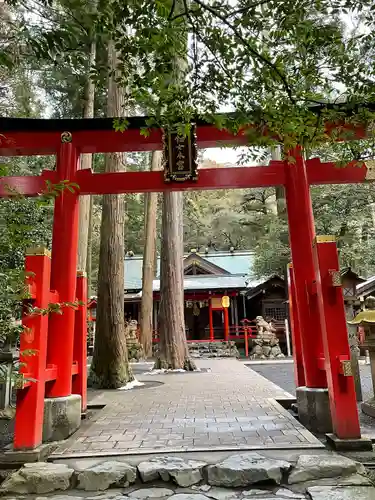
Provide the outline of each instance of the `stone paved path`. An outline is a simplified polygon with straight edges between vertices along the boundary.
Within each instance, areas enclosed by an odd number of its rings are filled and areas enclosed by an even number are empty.
[[[215,360],[198,360],[198,366],[211,372],[150,375],[146,374],[136,376],[139,380],[163,383],[152,387],[129,391],[100,391],[90,403],[106,405],[92,421],[85,423],[79,431],[56,450],[52,458],[123,455],[130,454],[189,451],[291,448],[321,448],[322,444],[274,400],[290,398],[290,394],[235,359]]]

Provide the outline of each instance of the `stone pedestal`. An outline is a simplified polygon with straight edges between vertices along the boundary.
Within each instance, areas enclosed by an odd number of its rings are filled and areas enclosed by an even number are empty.
[[[373,417],[371,418],[375,418],[375,399],[373,398],[363,402],[361,406],[362,412],[367,415]]]
[[[371,439],[367,438],[347,439],[342,439],[338,438],[335,434],[326,434],[327,443],[335,450],[339,452],[342,451],[351,451],[355,452],[358,451],[372,451],[373,447]]]
[[[54,398],[45,398],[43,429],[43,443],[47,442],[58,441],[66,439],[70,436],[80,427],[81,421],[81,395],[71,395],[66,397]]]
[[[328,389],[311,388],[303,387],[298,387],[296,390],[296,395],[299,418],[300,422],[308,429],[313,432],[321,434],[332,433],[332,422],[329,403]]]
[[[192,342],[188,344],[189,355],[193,358],[240,358],[240,355],[236,346],[235,342],[231,341],[225,342],[211,342]]]

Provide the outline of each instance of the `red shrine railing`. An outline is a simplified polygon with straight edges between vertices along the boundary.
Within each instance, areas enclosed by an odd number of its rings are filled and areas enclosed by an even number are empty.
[[[213,329],[214,336],[213,338],[209,336],[203,339],[195,339],[187,338],[187,344],[197,343],[218,342],[223,342],[232,341],[237,342],[244,339],[245,347],[245,356],[248,357],[249,353],[249,339],[256,339],[257,331],[254,323],[250,325],[231,325],[229,328],[229,333],[228,338],[225,338],[225,332],[223,327],[217,327]],[[157,343],[160,341],[158,332],[155,329],[153,332],[153,343]],[[223,335],[222,337],[217,335]]]

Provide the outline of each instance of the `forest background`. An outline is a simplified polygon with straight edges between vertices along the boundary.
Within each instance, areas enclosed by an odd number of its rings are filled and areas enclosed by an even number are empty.
[[[204,87],[206,112],[221,102],[226,108],[230,94],[244,115],[248,96],[259,92],[259,103],[271,109],[272,92],[276,92],[278,105],[285,108],[285,120],[278,117],[278,125],[287,137],[285,122],[289,115],[297,122],[303,114],[295,109],[298,99],[332,97],[323,65],[333,64],[343,72],[334,74],[339,84],[334,99],[340,97],[343,81],[351,91],[347,98],[372,99],[373,9],[370,2],[362,2],[360,7],[349,1],[299,2],[301,9],[296,9],[293,2],[257,2],[239,1],[235,10],[229,2],[171,2],[167,0],[151,2],[103,2],[91,0],[11,0],[0,4],[0,116],[34,118],[75,118],[121,114],[134,115],[152,112],[160,120],[158,112],[165,107],[170,115],[177,114],[172,105],[179,91],[185,119],[192,112],[186,103]],[[255,257],[249,276],[283,275],[290,259],[287,219],[283,189],[261,189],[190,192],[183,194],[183,251],[251,250]],[[366,277],[375,273],[375,196],[370,184],[314,186],[311,190],[317,233],[336,235],[341,264]],[[6,337],[10,319],[14,317],[26,248],[32,245],[51,246],[53,201],[17,198],[0,200],[0,217],[2,224],[0,234],[0,331]],[[85,201],[86,233],[82,232],[84,255],[79,255],[89,276],[90,294],[95,296],[100,283],[99,268],[103,210],[112,202],[108,197],[93,196]],[[143,254],[146,239],[147,196],[140,194],[124,196],[124,218],[121,253]],[[0,175],[37,175],[43,169],[54,169],[54,158],[50,157],[0,158]],[[108,167],[106,157],[98,154],[83,160],[97,172],[109,169],[148,170],[155,159],[148,153],[128,153],[125,158],[117,158],[115,167]],[[259,144],[234,154],[240,165],[266,164],[276,150],[268,144]],[[318,156],[327,161],[338,159],[345,147],[332,144],[323,147],[311,141],[308,156]],[[168,78],[156,65],[149,64],[150,77],[146,84],[140,66],[147,67],[149,61],[142,59],[142,53],[152,53],[153,60],[169,57]],[[372,142],[354,144],[349,152],[356,159],[374,157]],[[235,160],[223,163],[213,160],[208,151],[199,151],[200,167],[222,168],[235,165]],[[162,245],[162,195],[158,195],[156,226],[156,252],[160,253]],[[252,67],[253,80],[249,83],[239,69],[250,54],[261,63]],[[177,74],[184,75],[194,90],[188,100]],[[238,54],[225,28],[247,49]],[[277,53],[283,42],[285,47],[295,47],[293,57]],[[132,27],[132,34],[117,27],[126,16]],[[356,65],[362,70],[362,81],[353,82]],[[183,52],[188,54],[190,72],[184,73]],[[177,38],[178,29],[185,36],[189,32],[189,50],[186,49],[186,38]],[[301,132],[296,124],[296,135],[308,136],[306,124]],[[257,34],[246,39],[242,36],[246,29]],[[343,16],[349,16],[354,23],[350,30]],[[227,37],[220,40],[216,33],[219,27]],[[234,53],[237,63],[227,75]],[[157,98],[153,104],[145,89]],[[229,29],[226,10],[231,9]],[[246,82],[240,89],[236,79]],[[285,107],[286,97],[293,106]],[[174,23],[182,22],[170,29],[171,19]],[[205,73],[200,82],[198,72]]]

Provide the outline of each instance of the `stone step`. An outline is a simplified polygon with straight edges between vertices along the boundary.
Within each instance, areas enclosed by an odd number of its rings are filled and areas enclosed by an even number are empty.
[[[205,462],[169,456],[149,458],[135,466],[122,461],[110,460],[82,462],[72,466],[60,463],[50,463],[42,462],[27,464],[7,477],[1,486],[0,493],[8,500],[15,494],[24,495],[26,499],[37,498],[52,498],[56,500],[77,498],[116,499],[127,497],[136,500],[160,499],[177,500],[245,500],[256,498],[263,500],[299,499],[304,498],[307,491],[314,500],[324,500],[319,488],[326,488],[327,495],[326,500],[341,500],[340,496],[345,489],[356,488],[366,493],[366,488],[372,488],[373,500],[375,496],[375,490],[362,464],[333,453],[325,455],[301,455],[295,463],[288,461],[265,456],[255,452],[231,455],[217,463],[209,464]],[[155,482],[160,482],[162,486],[153,487]],[[358,500],[362,500],[361,496],[352,496]],[[41,497],[55,492],[54,496]],[[143,484],[148,482],[153,483],[149,486]],[[351,498],[344,495],[343,500]]]

